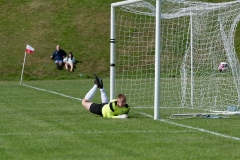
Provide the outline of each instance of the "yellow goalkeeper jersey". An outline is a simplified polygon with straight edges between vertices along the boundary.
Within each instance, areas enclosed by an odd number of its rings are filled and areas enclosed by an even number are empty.
[[[127,114],[129,112],[130,108],[127,103],[125,106],[126,107],[119,108],[121,107],[117,106],[117,100],[115,99],[113,100],[107,104],[103,106],[102,111],[103,117],[112,118],[118,118],[118,115]]]

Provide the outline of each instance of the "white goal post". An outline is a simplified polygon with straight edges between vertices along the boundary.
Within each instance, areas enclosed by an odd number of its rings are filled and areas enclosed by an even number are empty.
[[[234,38],[237,25],[240,19],[240,1],[236,1],[220,3],[210,3],[193,0],[129,0],[113,3],[111,5],[111,24],[110,51],[111,55],[110,62],[110,98],[112,99],[119,93],[125,94],[130,105],[141,109],[154,107],[154,119],[164,118],[170,115],[181,115],[219,111],[225,112],[228,106],[240,106],[240,67],[238,57],[234,47]],[[226,62],[229,66],[225,72],[219,72],[218,65],[222,62]]]
[[[110,54],[111,54],[110,65],[110,99],[113,99],[115,96],[115,53],[116,55],[115,48],[115,42],[116,44],[115,34],[116,30],[115,29],[115,7],[123,6],[124,5],[128,5],[139,2],[144,2],[141,0],[131,0],[129,1],[124,1],[116,3],[112,3],[111,8],[111,31],[110,36],[111,36],[110,40],[111,44],[110,49],[111,49]],[[155,53],[155,77],[154,104],[154,118],[155,120],[159,118],[159,92],[160,74],[159,70],[160,72],[160,45],[158,45],[160,40],[160,17],[159,15],[156,19],[156,28],[157,32],[156,30]],[[160,13],[160,0],[157,0],[156,3],[156,12],[157,14]]]

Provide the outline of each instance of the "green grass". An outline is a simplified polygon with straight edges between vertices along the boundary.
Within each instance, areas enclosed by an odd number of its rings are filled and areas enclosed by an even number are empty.
[[[239,117],[235,116],[224,119],[208,119],[204,118],[174,119],[167,118],[165,109],[160,108],[160,116],[164,119],[153,121],[153,107],[141,108],[132,106],[128,119],[123,120],[103,118],[90,113],[82,107],[81,100],[93,85],[92,74],[97,73],[104,78],[104,86],[109,96],[109,70],[110,4],[118,0],[73,0],[69,1],[59,0],[10,0],[8,1],[0,1],[0,38],[1,72],[0,83],[1,87],[0,94],[0,159],[36,160],[49,159],[114,159],[135,160],[186,159],[210,159],[223,160],[239,159],[239,144],[240,138]],[[73,73],[62,70],[56,70],[53,61],[49,58],[58,43],[67,52],[72,51],[77,60],[76,68]],[[28,43],[35,48],[35,54],[26,56],[26,61],[23,80],[23,84],[36,87],[32,88],[19,84],[25,48]],[[238,26],[235,38],[236,53],[240,53],[240,29]],[[98,91],[93,100],[100,103],[100,95]],[[79,76],[80,72],[84,76]]]
[[[27,55],[24,73],[24,78],[27,80],[66,79],[79,79],[78,75],[81,73],[85,75],[83,78],[87,78],[91,77],[93,73],[98,73],[105,77],[109,77],[110,49],[110,45],[109,41],[110,37],[110,4],[119,0],[73,0],[69,1],[61,0],[26,0],[22,1],[18,0],[12,0],[10,1],[0,1],[0,40],[0,51],[1,61],[0,65],[1,75],[0,80],[8,81],[11,80],[15,81],[20,79],[20,78],[26,44],[29,44],[35,48],[35,54],[31,55]],[[52,61],[49,57],[54,52],[56,44],[60,44],[65,51],[68,52],[72,51],[77,60],[75,72],[71,74],[65,71],[57,71]],[[240,28],[237,27],[234,41],[236,51],[239,57],[240,47],[239,48],[240,40]],[[221,2],[216,0],[211,0],[211,2]]]
[[[109,66],[110,15],[110,4],[115,1],[111,0],[95,0],[91,1],[83,0],[73,0],[69,1],[61,0],[54,0],[50,1],[44,0],[27,0],[23,1],[15,0],[10,1],[1,1],[0,4],[0,35],[1,43],[0,54],[2,58],[0,66],[1,72],[1,76],[0,80],[18,80],[21,74],[22,65],[24,56],[25,48],[28,43],[35,48],[35,55],[27,55],[26,59],[25,70],[26,79],[32,80],[37,79],[75,79],[79,73],[84,73],[85,75],[92,74],[94,72],[108,74]],[[60,71],[56,71],[54,64],[50,57],[54,50],[57,44],[60,44],[65,51],[68,52],[72,51],[77,60],[76,68],[76,72],[69,74],[66,72],[61,71],[61,76],[59,76]]]
[[[117,119],[109,119],[97,116],[85,110],[80,101],[92,86],[93,82],[84,78],[83,80],[71,80],[33,81],[23,82],[24,85],[19,85],[19,81],[5,82],[1,82],[0,99],[0,110],[1,114],[0,123],[0,151],[1,159],[102,159],[135,159],[139,160],[168,159],[215,159],[219,160],[224,159],[237,159],[240,151],[239,147],[240,133],[238,126],[239,118],[235,117],[224,119],[190,118],[192,119],[171,119],[153,120],[153,108],[136,108],[132,107],[128,119],[123,120]],[[100,94],[98,90],[93,101],[100,102]],[[109,81],[104,79],[106,89],[108,91]],[[58,94],[63,94],[69,97],[62,96]],[[31,88],[27,86],[36,87]]]

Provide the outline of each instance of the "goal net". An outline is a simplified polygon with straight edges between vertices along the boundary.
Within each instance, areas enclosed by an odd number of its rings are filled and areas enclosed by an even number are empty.
[[[112,20],[114,25],[114,29],[111,33],[111,46],[112,57],[111,67],[115,67],[111,74],[114,80],[114,87],[113,91],[115,96],[119,93],[126,94],[130,105],[140,109],[153,108],[154,104],[155,76],[155,47],[156,17],[160,16],[160,71],[159,84],[160,95],[159,97],[160,117],[166,117],[173,114],[221,111],[226,111],[228,106],[239,106],[240,100],[240,68],[239,61],[234,46],[234,37],[237,24],[240,18],[240,1],[220,3],[208,3],[191,0],[161,0],[160,11],[161,15],[156,15],[156,0],[135,1],[131,3],[131,0],[120,3],[115,3],[114,7],[114,12]],[[221,62],[226,62],[228,68],[221,73],[218,67]],[[149,110],[145,112],[150,112],[153,110]]]

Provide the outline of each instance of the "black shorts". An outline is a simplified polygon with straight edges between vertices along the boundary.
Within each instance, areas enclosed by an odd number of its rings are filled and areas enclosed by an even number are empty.
[[[107,103],[98,104],[96,103],[92,103],[89,110],[90,110],[90,112],[98,115],[103,116],[102,113],[102,109],[104,105],[109,104]]]

